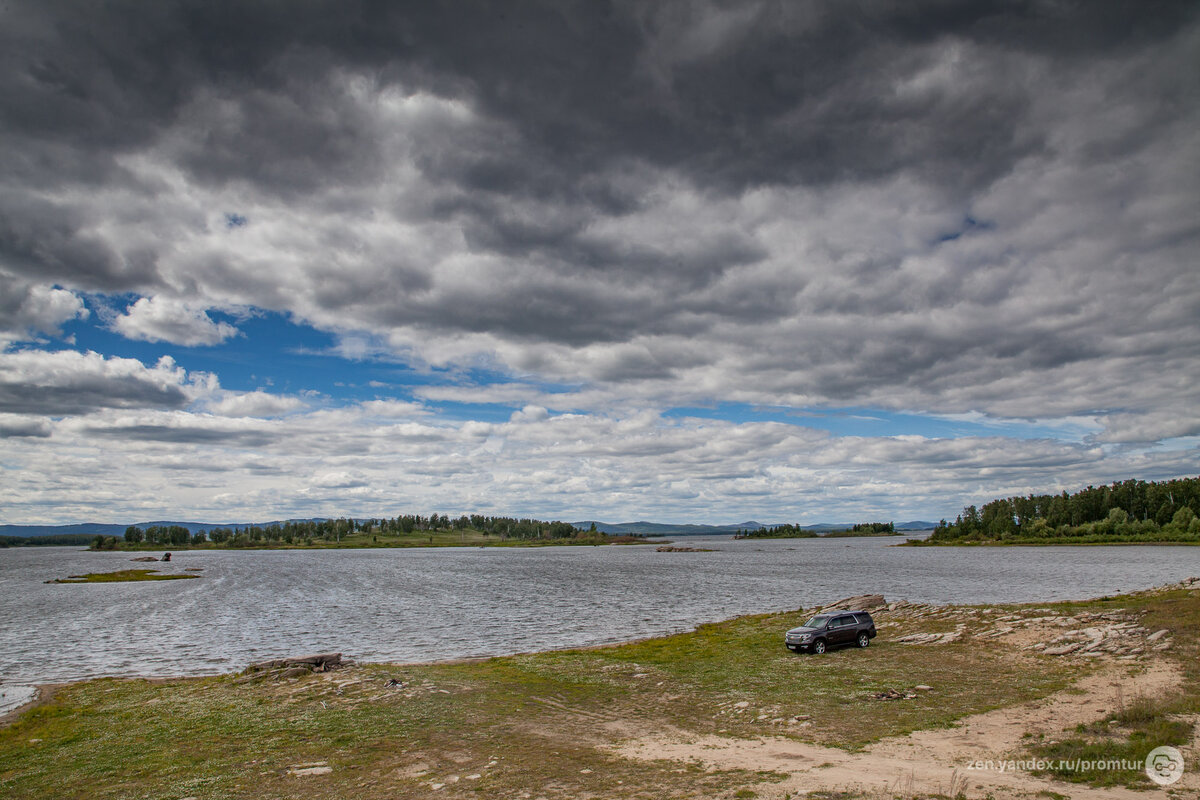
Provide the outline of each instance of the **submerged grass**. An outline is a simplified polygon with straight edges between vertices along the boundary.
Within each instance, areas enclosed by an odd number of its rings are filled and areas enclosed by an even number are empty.
[[[75,583],[101,583],[124,582],[155,581],[198,578],[198,575],[186,574],[159,574],[155,570],[143,569],[130,569],[118,571],[77,575],[45,582],[62,584]]]
[[[780,735],[850,748],[917,729],[950,725],[965,715],[1044,696],[1065,686],[1087,668],[1061,659],[1019,653],[992,641],[970,639],[933,648],[895,644],[898,635],[945,628],[944,619],[910,619],[882,631],[871,647],[810,656],[792,654],[782,647],[782,632],[807,617],[798,612],[752,616],[703,626],[693,632],[618,646],[515,656],[465,663],[413,665],[367,665],[280,681],[252,681],[236,676],[159,681],[106,679],[71,685],[0,731],[0,796],[30,798],[194,797],[199,798],[393,798],[522,796],[632,798],[737,797],[784,778],[783,774],[703,768],[674,762],[640,762],[616,757],[609,748],[613,742],[659,729],[733,736]],[[918,685],[935,687],[905,702],[871,700],[872,693]],[[329,773],[297,776],[297,767],[317,764]],[[798,715],[809,716],[804,725],[783,722]],[[1195,614],[1196,599],[1179,598]],[[1188,695],[1196,703],[1195,674]]]

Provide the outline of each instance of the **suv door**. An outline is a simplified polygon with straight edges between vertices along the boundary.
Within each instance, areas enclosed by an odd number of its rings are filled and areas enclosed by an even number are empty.
[[[831,622],[829,632],[828,643],[838,645],[847,643],[853,641],[856,635],[856,623],[853,615],[840,615]]]

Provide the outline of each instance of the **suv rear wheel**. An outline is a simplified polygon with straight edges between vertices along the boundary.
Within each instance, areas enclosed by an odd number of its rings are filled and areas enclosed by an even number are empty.
[[[857,639],[857,643],[860,648],[865,648],[869,646],[870,639],[869,635],[865,632],[859,632]]]

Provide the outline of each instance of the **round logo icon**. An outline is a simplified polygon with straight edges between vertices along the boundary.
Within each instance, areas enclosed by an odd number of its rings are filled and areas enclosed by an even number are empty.
[[[1175,783],[1181,778],[1184,771],[1183,756],[1178,749],[1168,746],[1160,746],[1151,751],[1146,757],[1145,772],[1152,781],[1161,786],[1167,786]]]

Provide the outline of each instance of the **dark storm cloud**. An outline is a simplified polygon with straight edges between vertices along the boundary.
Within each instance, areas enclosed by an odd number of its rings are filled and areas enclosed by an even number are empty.
[[[275,441],[275,437],[261,431],[225,430],[209,428],[144,424],[139,425],[90,426],[85,429],[89,435],[119,439],[125,441],[139,441],[202,445],[231,445],[249,448],[258,448],[267,446]]]
[[[1194,3],[929,2],[917,3],[727,3],[17,2],[0,11],[0,268],[19,278],[76,289],[163,295],[201,314],[212,306],[267,307],[337,332],[365,331],[438,364],[493,357],[507,367],[573,382],[638,382],[668,398],[738,391],[757,402],[866,402],[954,411],[982,409],[1024,416],[1121,408],[1181,401],[1162,374],[1122,359],[1174,358],[1184,372],[1195,369],[1197,289],[1187,281],[1198,239],[1194,194],[1180,177],[1194,161],[1197,108],[1197,11]]]
[[[1049,3],[980,3],[866,4],[854,13],[837,3],[652,4],[590,3],[463,4],[167,2],[69,3],[18,3],[6,12],[0,101],[5,108],[6,152],[29,173],[67,169],[83,182],[112,179],[96,166],[148,145],[181,120],[200,131],[177,155],[177,164],[201,182],[241,181],[288,196],[336,181],[362,182],[381,156],[371,125],[330,79],[338,69],[368,72],[377,82],[469,100],[499,124],[512,123],[510,140],[453,141],[453,150],[426,153],[418,160],[439,180],[506,197],[557,195],[573,206],[629,207],[629,199],[602,179],[607,166],[632,159],[681,170],[699,182],[732,191],[754,185],[874,179],[908,170],[950,187],[975,187],[1004,173],[1015,159],[1042,145],[1040,132],[1027,127],[1028,87],[1006,81],[1007,53],[1071,62],[1148,45],[1179,30],[1194,10],[1189,3],[1128,3],[1087,7]],[[895,91],[897,81],[932,66],[930,45],[954,37],[983,47],[956,86],[905,96]],[[529,232],[498,222],[492,231],[499,248],[521,251]],[[55,158],[61,149],[86,158],[34,167],[28,157]]]

